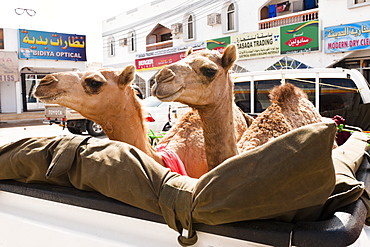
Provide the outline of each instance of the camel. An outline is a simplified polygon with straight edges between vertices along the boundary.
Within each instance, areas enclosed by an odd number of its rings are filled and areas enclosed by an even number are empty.
[[[198,110],[202,124],[206,153],[206,157],[209,170],[214,168],[225,160],[238,154],[236,143],[233,111],[236,107],[233,98],[233,83],[229,74],[229,70],[233,65],[237,58],[235,45],[229,45],[221,56],[218,52],[203,50],[193,52],[191,48],[185,53],[185,58],[175,63],[168,65],[160,70],[156,77],[156,81],[152,88],[152,94],[162,101],[175,101],[186,104],[193,108]]]
[[[272,104],[257,117],[243,135],[239,142],[237,143],[239,152],[242,152],[250,150],[262,145],[267,142],[290,131],[308,124],[322,122],[322,117],[311,102],[308,99],[307,95],[300,89],[289,83],[285,83],[274,87],[270,92],[269,97]]]
[[[229,74],[229,70],[237,59],[237,50],[235,45],[228,45],[222,54],[213,51],[203,50],[194,52],[189,48],[184,59],[163,68],[156,76],[156,82],[152,89],[152,94],[163,101],[177,101],[188,105],[198,110],[203,126],[207,160],[209,168],[214,168],[225,160],[239,153],[256,147],[293,129],[310,123],[321,122],[321,117],[303,91],[290,84],[282,85],[272,90],[271,97],[273,104],[251,124],[238,142],[234,137],[233,114],[232,110],[235,106],[233,94],[233,83]]]
[[[152,148],[147,138],[147,130],[144,121],[144,115],[143,108],[131,85],[134,76],[135,70],[134,66],[127,66],[122,72],[110,69],[102,69],[97,71],[81,72],[65,72],[48,75],[41,81],[35,92],[35,96],[39,98],[42,102],[59,104],[73,109],[79,112],[85,117],[92,120],[102,126],[109,139],[128,143],[138,148],[165,167],[165,160],[169,159],[163,149],[170,150],[176,154],[184,164],[187,175],[191,177],[198,178],[208,171],[205,155],[205,151],[201,125],[199,123],[199,115],[195,112],[190,112],[184,115],[174,127],[168,132],[160,143],[161,151],[157,151]],[[239,114],[239,118],[236,118],[240,127],[237,138],[240,139],[247,127],[243,115]]]

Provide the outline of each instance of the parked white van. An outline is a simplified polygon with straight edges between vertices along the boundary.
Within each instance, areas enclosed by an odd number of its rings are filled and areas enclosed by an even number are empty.
[[[304,90],[307,94],[310,100],[324,117],[332,117],[336,115],[340,115],[346,119],[346,124],[357,126],[365,130],[370,130],[370,91],[368,82],[358,70],[337,68],[321,68],[319,69],[293,69],[266,71],[250,72],[234,74],[235,89],[235,102],[243,111],[252,115],[260,113],[270,105],[268,94],[273,87],[283,82],[288,82]]]

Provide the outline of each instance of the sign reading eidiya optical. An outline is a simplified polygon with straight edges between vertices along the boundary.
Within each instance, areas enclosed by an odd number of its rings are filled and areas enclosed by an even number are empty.
[[[84,35],[67,34],[63,33],[57,33],[38,31],[31,30],[19,29],[19,59],[44,59],[61,60],[82,61],[86,61],[86,36]]]

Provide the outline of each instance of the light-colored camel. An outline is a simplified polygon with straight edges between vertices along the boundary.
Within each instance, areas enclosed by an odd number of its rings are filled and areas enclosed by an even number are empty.
[[[236,143],[233,109],[237,108],[234,102],[233,90],[234,86],[229,74],[229,70],[233,65],[237,58],[235,45],[227,46],[222,56],[218,52],[203,50],[195,52],[188,50],[185,58],[162,69],[156,76],[156,82],[152,89],[152,94],[163,101],[175,101],[183,103],[198,110],[202,122],[208,168],[212,169],[228,158],[232,157],[238,153]]]
[[[279,86],[271,92],[273,104],[250,125],[239,142],[234,138],[232,117],[234,104],[233,91],[233,83],[229,74],[229,70],[238,57],[235,45],[229,45],[222,55],[217,52],[204,50],[195,52],[189,50],[183,60],[167,66],[158,73],[155,84],[151,92],[162,101],[177,101],[186,104],[198,110],[203,124],[208,167],[215,167],[226,159],[246,150],[256,147],[295,128],[308,124],[321,121],[321,117],[303,92],[290,84]]]
[[[162,154],[155,151],[149,144],[146,133],[147,133],[144,117],[143,109],[139,99],[135,96],[135,92],[131,86],[135,70],[133,66],[128,66],[122,72],[109,69],[104,69],[96,71],[82,72],[68,72],[58,73],[46,76],[40,83],[35,92],[35,96],[45,103],[56,103],[73,109],[79,112],[84,116],[101,125],[104,131],[110,139],[125,142],[135,146],[140,149],[153,158],[159,163],[164,165]],[[204,143],[198,114],[193,112],[189,112],[179,121],[163,139],[160,143],[165,148],[174,152],[178,155],[184,164],[187,174],[192,177],[199,177],[208,171],[205,155]],[[241,127],[238,132],[238,139],[240,139],[247,126],[241,114],[238,120]]]

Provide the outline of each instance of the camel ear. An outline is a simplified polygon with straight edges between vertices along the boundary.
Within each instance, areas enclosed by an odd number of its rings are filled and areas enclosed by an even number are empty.
[[[190,49],[189,47],[185,53],[185,57],[191,54],[192,52],[193,54],[193,49],[191,46]]]
[[[233,65],[234,63],[237,59],[237,50],[236,45],[233,44],[229,45],[228,45],[224,51],[222,57],[222,62],[221,60],[222,66],[225,70],[229,70]]]
[[[134,80],[135,72],[135,66],[131,65],[127,65],[129,66],[126,66],[119,76],[119,77],[118,81],[119,85],[126,85],[130,83]]]

